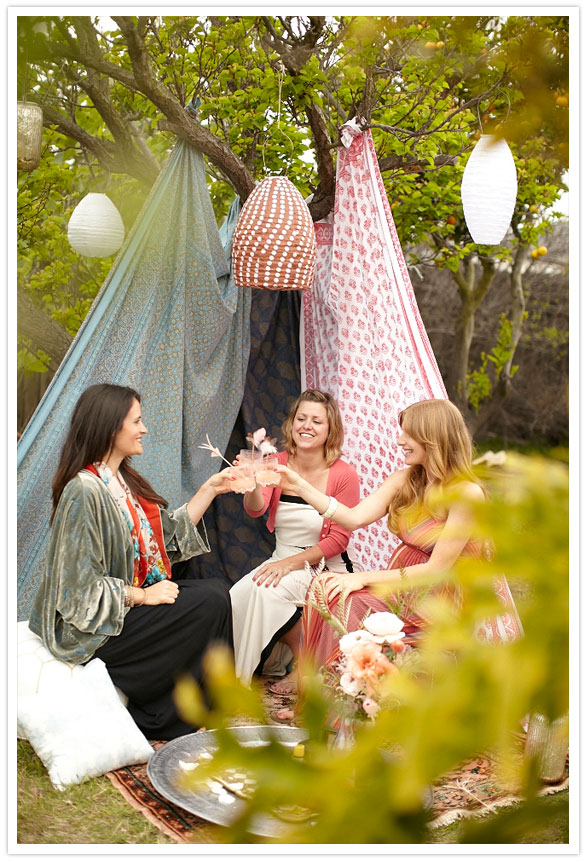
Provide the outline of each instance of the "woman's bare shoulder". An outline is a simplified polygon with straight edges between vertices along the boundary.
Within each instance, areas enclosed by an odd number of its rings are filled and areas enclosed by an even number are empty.
[[[408,477],[410,472],[410,467],[406,467],[395,471],[386,478],[383,484],[388,483],[395,485],[399,487],[404,484]]]
[[[464,480],[455,484],[454,489],[460,498],[467,501],[475,503],[482,502],[486,499],[485,493],[482,487],[473,481]]]

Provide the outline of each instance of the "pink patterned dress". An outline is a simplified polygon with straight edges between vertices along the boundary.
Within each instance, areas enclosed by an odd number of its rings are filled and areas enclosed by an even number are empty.
[[[410,527],[402,523],[399,532],[401,543],[394,551],[386,568],[391,570],[425,563],[430,557],[445,523],[428,517]],[[338,636],[334,629],[313,607],[305,605],[303,616],[302,656],[312,656],[315,666],[330,666],[339,659]],[[348,631],[357,630],[368,613],[382,611],[390,612],[390,608],[383,599],[375,595],[367,587],[349,594],[346,607],[349,611]],[[406,635],[404,643],[414,646],[417,642],[419,633],[429,622],[417,609],[414,596],[404,593],[408,609],[402,613]],[[454,585],[446,583],[433,587],[433,594],[450,597],[459,605],[460,596]],[[462,552],[462,556],[479,557],[483,554],[483,542],[479,540],[469,540]],[[329,605],[334,614],[340,597],[336,596]]]

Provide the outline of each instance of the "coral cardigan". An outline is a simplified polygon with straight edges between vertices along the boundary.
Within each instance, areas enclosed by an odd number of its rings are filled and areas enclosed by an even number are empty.
[[[359,480],[355,468],[339,459],[329,468],[326,490],[326,494],[334,497],[347,507],[353,507],[359,502],[360,496]],[[351,531],[329,520],[324,520],[320,534],[318,545],[321,549],[326,560],[344,551],[347,547],[351,535]],[[252,510],[245,505],[245,511],[253,517],[260,517],[269,509],[267,527],[270,532],[274,532],[276,511],[281,495],[281,487],[261,487],[264,503],[263,508],[257,511]],[[280,452],[277,456],[280,464],[287,465],[289,458],[289,452]]]

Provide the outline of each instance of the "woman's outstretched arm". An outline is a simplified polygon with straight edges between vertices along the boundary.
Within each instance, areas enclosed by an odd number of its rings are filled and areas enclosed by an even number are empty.
[[[385,480],[377,490],[362,500],[355,507],[349,507],[339,502],[334,513],[328,518],[336,523],[350,530],[356,529],[372,523],[378,520],[388,512],[390,501],[397,490],[403,483],[408,470],[401,470],[394,473]],[[281,464],[276,469],[282,475],[281,486],[283,490],[293,491],[309,503],[321,514],[327,510],[330,504],[330,496],[318,490],[292,470]]]
[[[406,567],[401,571],[397,569],[377,571],[359,572],[342,576],[334,575],[328,579],[328,594],[330,600],[340,593],[343,588],[349,593],[367,587],[387,584],[391,585],[402,577],[402,571],[417,587],[419,577],[424,585],[429,578],[441,577],[452,569],[474,532],[475,524],[473,505],[484,502],[485,496],[481,487],[468,481],[461,489],[461,498],[450,504],[447,519],[429,559],[424,563]]]
[[[200,521],[204,513],[217,495],[226,493],[233,490],[233,484],[232,480],[235,474],[233,468],[228,467],[211,476],[187,503],[187,511],[189,516],[193,523],[197,525]]]

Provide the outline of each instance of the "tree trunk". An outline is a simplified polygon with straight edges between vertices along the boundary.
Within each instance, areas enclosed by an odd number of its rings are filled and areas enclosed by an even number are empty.
[[[459,408],[469,424],[471,419],[468,401],[468,390],[467,375],[469,371],[470,349],[475,330],[475,317],[476,311],[491,286],[495,272],[495,261],[485,258],[479,258],[481,265],[481,274],[475,286],[477,271],[475,256],[467,259],[454,275],[461,300],[461,307],[455,327],[455,340],[451,364],[448,371],[446,384],[449,397]]]
[[[446,387],[450,398],[464,414],[468,411],[467,375],[469,364],[470,349],[475,329],[475,308],[471,297],[467,296],[462,303],[459,315],[455,325],[453,355]]]
[[[24,291],[18,288],[17,296],[18,332],[32,342],[32,350],[35,354],[40,350],[44,351],[50,358],[49,370],[56,371],[65,355],[73,339],[67,330],[42,309],[38,308]]]
[[[511,316],[512,326],[511,349],[510,357],[506,362],[488,400],[484,403],[478,413],[473,419],[471,431],[475,434],[479,432],[491,418],[510,392],[513,376],[512,370],[515,353],[522,333],[523,325],[526,315],[526,298],[524,294],[522,267],[528,256],[529,251],[528,247],[519,245],[515,254],[513,267],[510,276]]]

